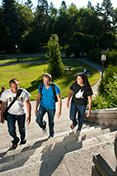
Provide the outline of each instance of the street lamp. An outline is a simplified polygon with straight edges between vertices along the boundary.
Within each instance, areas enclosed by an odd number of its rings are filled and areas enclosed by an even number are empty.
[[[102,68],[102,80],[103,78],[103,73],[104,67],[104,63],[106,60],[106,52],[104,51],[101,52],[101,56]]]
[[[19,62],[18,53],[17,54],[18,45],[17,44],[15,45],[17,57],[17,62]]]

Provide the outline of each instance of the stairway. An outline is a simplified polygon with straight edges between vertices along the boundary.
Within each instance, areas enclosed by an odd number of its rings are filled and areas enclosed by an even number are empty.
[[[34,114],[32,114],[33,119],[30,125],[26,125],[26,134],[27,144],[18,146],[15,150],[10,150],[11,143],[10,141],[12,140],[7,131],[7,127],[6,122],[4,125],[0,123],[0,132],[1,136],[0,145],[0,176],[60,176],[91,176],[92,172],[93,160],[93,156],[112,148],[117,130],[117,127],[113,127],[111,128],[89,124],[90,123],[84,123],[82,131],[79,133],[76,132],[76,128],[72,131],[69,126],[70,126],[71,122],[68,117],[69,117],[68,111],[65,111],[59,119],[55,118],[55,137],[48,139],[48,130],[46,134],[42,134],[41,130],[35,122]],[[46,121],[47,120],[47,116],[45,116]]]

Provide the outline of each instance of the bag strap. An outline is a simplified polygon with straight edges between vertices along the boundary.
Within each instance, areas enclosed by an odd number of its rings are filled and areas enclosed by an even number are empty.
[[[55,98],[56,97],[55,86],[54,82],[53,84],[52,82],[52,90],[54,94]]]
[[[16,100],[21,94],[23,90],[24,89],[18,89],[16,96],[6,109],[8,111],[12,105],[13,105]]]

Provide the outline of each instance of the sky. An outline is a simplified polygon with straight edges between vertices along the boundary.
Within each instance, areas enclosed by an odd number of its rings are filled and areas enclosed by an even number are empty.
[[[73,3],[77,6],[78,9],[82,7],[86,7],[88,3],[88,0],[64,0],[65,1],[67,6],[70,6],[72,2]],[[49,6],[51,1],[52,2],[55,8],[59,9],[61,5],[62,1],[62,0],[48,0],[48,4]],[[95,7],[98,2],[100,4],[104,1],[102,0],[90,0],[90,1],[94,7]],[[111,0],[112,6],[115,8],[113,9],[117,8],[117,0]],[[37,0],[32,0],[33,6],[34,7],[38,6],[37,5]],[[26,0],[15,0],[18,1],[19,3],[26,2],[28,1]],[[0,0],[0,5],[2,2],[2,0]]]

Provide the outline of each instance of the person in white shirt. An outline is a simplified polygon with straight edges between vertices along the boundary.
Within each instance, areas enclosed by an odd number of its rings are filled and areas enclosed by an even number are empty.
[[[16,148],[19,141],[19,138],[17,137],[15,123],[16,125],[16,121],[18,122],[18,126],[20,134],[21,142],[20,140],[20,145],[26,143],[25,136],[25,121],[26,115],[25,113],[24,102],[26,102],[28,114],[26,122],[27,121],[28,125],[29,124],[31,120],[31,106],[30,99],[29,99],[31,95],[29,94],[27,90],[23,89],[20,95],[16,100],[13,105],[12,105],[8,111],[7,118],[7,122],[9,134],[13,137],[12,146],[13,150],[14,149]],[[4,113],[6,105],[6,101],[8,107],[9,105],[13,100],[15,98],[19,88],[19,82],[18,80],[14,78],[15,79],[11,79],[9,82],[10,89],[6,90],[2,93],[1,100],[2,100],[1,113],[1,122],[4,123],[3,113]]]

